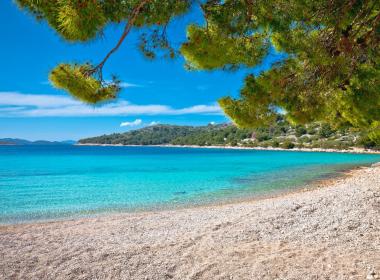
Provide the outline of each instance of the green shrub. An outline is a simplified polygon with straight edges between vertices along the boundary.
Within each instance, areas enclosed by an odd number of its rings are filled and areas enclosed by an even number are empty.
[[[292,142],[288,140],[287,140],[281,144],[281,148],[288,149],[293,149],[295,146],[296,145]]]
[[[305,148],[304,144],[302,143],[295,143],[294,146],[296,148]]]
[[[238,146],[238,142],[236,141],[232,141],[230,144],[230,145],[236,147],[234,146]]]
[[[377,122],[373,122],[368,133],[368,137],[374,144],[375,142],[375,146],[380,146],[380,121],[375,121]]]
[[[259,143],[259,146],[264,148],[268,148],[270,145],[268,141],[263,142]]]
[[[271,139],[271,136],[267,133],[258,133],[256,136],[257,141],[261,142],[266,141]]]
[[[312,135],[316,134],[317,131],[313,128],[307,128],[307,134]]]
[[[297,137],[301,137],[303,135],[307,133],[307,131],[305,127],[299,125],[299,126],[296,127],[295,134]]]
[[[372,140],[366,135],[364,136],[363,136],[358,140],[358,144],[364,148],[367,149],[372,149],[376,147],[376,143]]]
[[[330,141],[325,141],[321,142],[320,147],[326,149],[333,149],[337,148],[338,144],[337,146],[337,142],[333,141],[332,141],[328,140]]]
[[[316,135],[310,137],[311,142],[319,142],[320,141],[320,137]]]
[[[303,136],[298,140],[302,143],[309,143],[313,140],[307,136]]]
[[[328,124],[322,124],[322,125],[319,131],[319,135],[324,138],[327,138],[331,136],[334,132],[330,125]]]
[[[275,148],[279,147],[280,145],[280,144],[277,140],[273,140],[271,143],[271,146]]]

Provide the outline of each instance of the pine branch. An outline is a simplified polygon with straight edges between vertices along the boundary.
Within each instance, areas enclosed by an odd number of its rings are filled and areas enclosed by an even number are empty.
[[[86,74],[90,75],[99,72],[100,78],[101,81],[102,79],[102,70],[104,65],[113,53],[114,53],[118,50],[131,30],[135,21],[140,13],[141,9],[151,0],[141,0],[139,4],[133,9],[132,13],[129,18],[121,36],[115,47],[110,50],[101,62],[90,71]]]

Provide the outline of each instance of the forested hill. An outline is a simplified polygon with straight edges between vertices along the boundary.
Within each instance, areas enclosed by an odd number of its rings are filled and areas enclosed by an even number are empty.
[[[31,141],[23,139],[13,138],[1,138],[0,141],[0,145],[7,145],[26,146],[24,145],[31,146],[38,146],[57,145],[72,145],[76,143],[76,141],[69,140],[65,141],[47,141],[45,140]]]
[[[294,127],[283,121],[279,121],[277,124],[269,128],[247,129],[240,129],[231,124],[225,124],[201,126],[196,127],[192,126],[160,125],[151,126],[123,133],[118,133],[79,140],[79,144],[111,144],[134,145],[158,145],[162,144],[183,145],[197,145],[204,146],[211,145],[261,147],[279,147],[291,149],[295,147],[316,148],[325,148],[346,149],[352,147],[379,148],[365,136],[352,129],[346,129],[334,130],[329,125],[317,123],[305,126],[298,126]]]
[[[226,126],[222,125],[212,126],[213,125],[196,127],[190,126],[162,125],[155,125],[136,130],[130,131],[122,134],[118,133],[90,138],[79,140],[81,144],[87,143],[96,144],[113,144],[136,145],[153,145],[181,143],[187,144],[194,143],[192,144],[204,145],[210,141],[210,133],[213,132],[218,134]]]

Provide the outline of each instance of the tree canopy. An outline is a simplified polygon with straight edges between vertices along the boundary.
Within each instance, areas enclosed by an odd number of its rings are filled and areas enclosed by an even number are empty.
[[[118,79],[104,80],[102,70],[103,66],[133,28],[143,29],[139,45],[141,52],[148,58],[155,58],[159,52],[170,58],[178,54],[184,56],[187,68],[194,70],[209,70],[220,69],[231,71],[244,67],[249,69],[261,63],[272,47],[287,54],[286,58],[258,76],[247,75],[239,98],[225,97],[218,102],[230,118],[241,127],[253,127],[269,124],[274,121],[279,112],[283,112],[291,123],[307,123],[313,121],[324,121],[339,127],[346,125],[369,129],[369,137],[379,137],[380,113],[380,0],[209,0],[205,1],[183,0],[16,0],[20,7],[29,11],[39,20],[45,20],[66,41],[87,42],[102,34],[104,27],[111,23],[125,24],[124,30],[115,46],[98,64],[88,63],[82,65],[62,63],[50,72],[50,79],[55,86],[63,89],[84,102],[95,103],[115,98],[120,90]],[[189,24],[187,31],[187,39],[177,50],[172,46],[166,35],[167,26],[177,17],[187,14],[195,6],[199,6],[204,18],[204,24]]]

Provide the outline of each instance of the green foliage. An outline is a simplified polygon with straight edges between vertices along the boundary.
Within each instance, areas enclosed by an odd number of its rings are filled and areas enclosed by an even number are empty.
[[[296,135],[297,137],[301,137],[303,135],[307,133],[307,131],[305,127],[301,125],[297,125],[299,126],[296,126]]]
[[[62,34],[67,40],[74,41],[86,41],[90,39],[95,37],[102,29],[106,22],[106,19],[103,13],[100,5],[95,1],[80,1],[79,5],[79,1],[66,1],[66,3],[59,8],[57,15],[57,22],[59,22],[59,29]],[[80,5],[80,8],[76,7]],[[63,3],[64,1],[60,1]]]
[[[168,53],[167,57],[174,58],[175,52],[167,40],[166,31],[166,26],[173,17],[179,16],[188,11],[190,7],[190,0],[177,1],[173,0],[138,0],[116,1],[110,0],[102,1],[96,0],[92,1],[76,0],[16,0],[17,4],[23,9],[27,10],[39,20],[45,20],[65,40],[73,42],[86,42],[95,38],[102,34],[104,28],[107,24],[128,21],[118,44],[107,54],[102,62],[95,66],[90,64],[79,65],[61,64],[54,68],[50,74],[50,79],[55,86],[66,91],[75,97],[84,102],[93,104],[115,98],[120,89],[116,80],[106,84],[102,77],[103,66],[111,54],[115,52],[120,45],[132,27],[152,27],[141,32],[140,50],[148,57],[155,57],[154,51],[163,51]]]
[[[256,137],[257,141],[262,142],[262,141],[266,141],[271,139],[271,136],[267,133],[263,132],[259,133],[261,132],[257,133]]]
[[[92,1],[74,0],[15,0],[20,7],[29,11],[39,20],[45,19],[53,29],[54,29],[65,39],[71,41],[87,41],[93,39],[103,31],[104,26],[108,23],[118,23],[129,19],[134,9],[142,1],[138,0],[117,1],[111,0],[100,1],[96,0]],[[146,2],[142,10],[133,24],[137,27],[166,25],[173,17],[187,12],[190,6],[190,1],[162,0],[151,0]]]
[[[311,138],[310,138],[306,136],[301,136],[299,139],[300,142],[303,143],[310,143],[312,141]]]
[[[219,105],[224,109],[225,113],[231,117],[238,126],[243,127],[253,127],[266,126],[274,122],[278,115],[275,107],[271,106],[272,102],[271,97],[266,92],[268,85],[264,83],[257,83],[256,79],[253,75],[249,75],[245,81],[245,85],[241,92],[242,99],[238,100],[235,100],[229,97],[224,98],[219,100]],[[267,104],[264,106],[256,106],[253,104]],[[253,96],[251,93],[252,91],[256,93]]]
[[[81,65],[73,64],[61,64],[51,71],[49,78],[53,85],[57,88],[66,90],[74,97],[86,103],[93,104],[104,101],[107,101],[115,98],[120,89],[118,85],[118,81],[114,80],[113,82],[106,84],[102,84],[99,80],[87,73],[94,68],[88,64]]]
[[[330,125],[325,123],[325,124],[322,125],[319,131],[319,135],[324,138],[326,138],[330,137],[333,133],[334,132],[331,127]]]
[[[309,138],[305,135],[298,138],[295,134],[295,128],[288,123],[284,122],[278,122],[270,129],[263,128],[251,129],[242,129],[230,124],[212,125],[196,127],[188,126],[157,125],[119,134],[105,135],[97,137],[79,140],[80,143],[109,144],[140,145],[157,145],[162,144],[207,146],[211,145],[222,146],[264,147],[279,147],[289,149],[296,147],[348,149],[355,146],[371,148],[377,148],[376,143],[369,139],[367,134],[363,134],[357,142],[353,140],[359,138],[359,133],[350,131],[340,132],[338,136],[337,132],[332,132],[331,137],[328,139],[315,135]],[[285,127],[288,133],[279,135],[275,134],[280,127]],[[312,124],[311,126],[320,131],[322,124]],[[266,135],[262,139],[260,135]]]
[[[366,136],[363,136],[359,139],[358,144],[363,147],[367,149],[372,149],[376,147],[376,143],[369,138],[368,135],[364,135]]]
[[[316,124],[311,124],[307,126],[306,131],[307,129],[307,134],[312,135],[316,134],[317,132],[318,125]]]
[[[147,58],[154,59],[160,54],[171,59],[180,51],[186,60],[186,67],[195,70],[212,70],[216,69],[233,70],[244,67],[249,68],[259,65],[270,52],[272,45],[277,51],[288,54],[286,59],[258,75],[248,75],[238,98],[224,97],[218,103],[238,127],[252,128],[271,125],[276,121],[280,108],[288,122],[294,124],[305,124],[316,121],[330,124],[334,128],[352,126],[368,132],[369,140],[378,142],[378,125],[380,118],[380,0],[359,1],[353,0],[265,0],[212,0],[208,1],[172,0],[127,0],[123,1],[105,0],[86,1],[82,0],[16,0],[20,7],[30,12],[39,20],[45,20],[63,38],[69,41],[86,42],[101,35],[106,25],[127,21],[126,29],[139,28],[141,36],[138,48]],[[84,74],[76,65],[68,67],[69,74],[64,73],[57,67],[51,75],[54,83],[84,101],[93,103],[114,97],[116,87],[103,85],[102,78]],[[193,10],[191,5],[199,5],[204,16],[204,23],[188,24],[187,39],[177,50],[170,44],[166,30],[172,20]],[[87,93],[80,93],[79,88],[84,88]],[[313,129],[307,132],[311,134],[317,132]],[[100,93],[101,97],[94,97],[95,93]],[[305,132],[298,130],[298,135]]]
[[[259,34],[254,34],[248,37],[235,38],[233,37],[225,36],[225,32],[216,26],[209,24],[208,29],[205,29],[199,26],[193,25],[189,26],[187,35],[189,39],[189,42],[183,44],[181,48],[181,52],[187,60],[190,68],[206,70],[210,70],[218,68],[231,69],[235,69],[242,65],[251,67],[257,64],[269,48],[269,44],[265,39],[265,37]]]
[[[380,119],[379,42],[379,23],[380,3],[376,1],[286,1],[248,1],[235,5],[237,1],[210,1],[206,6],[212,7],[207,10],[212,21],[212,29],[207,25],[203,27],[204,34],[216,28],[223,31],[223,36],[237,40],[246,38],[248,34],[265,37],[273,43],[278,50],[289,54],[288,59],[257,77],[248,77],[239,99],[224,98],[220,101],[220,105],[236,124],[242,127],[252,127],[273,122],[273,108],[279,107],[285,109],[287,120],[296,123],[306,123],[317,120],[328,122],[336,126],[349,124],[358,127],[368,127],[372,122]],[[186,49],[185,58],[198,63],[200,69],[204,68],[199,62],[197,54],[201,53],[204,42],[199,41],[196,48]],[[218,53],[228,53],[231,47],[219,44]],[[195,44],[198,37],[189,36],[189,41]],[[259,50],[253,50],[253,57],[260,56]],[[203,49],[207,56],[210,51],[206,45]],[[240,59],[241,64],[249,66],[244,59]],[[216,65],[215,68],[220,68],[224,65]]]
[[[295,144],[289,140],[287,140],[281,144],[281,148],[288,149],[293,149],[295,146]]]
[[[276,140],[274,140],[273,142],[272,140],[271,147],[276,148],[280,147],[280,143]]]
[[[102,5],[100,1],[62,0],[55,1],[43,0],[17,0],[16,2],[23,8],[27,9],[33,13],[38,19],[46,19],[49,24],[53,28],[65,39],[69,41],[86,41],[94,38],[103,28],[107,21],[106,15],[104,13]]]
[[[153,145],[166,144],[170,143],[176,139],[180,139],[189,135],[193,134],[195,130],[193,127],[174,126],[164,125],[157,125],[155,126],[148,127],[138,130],[136,130],[121,134],[116,134],[106,135],[85,139],[80,140],[79,143],[111,144],[136,145]],[[201,145],[201,142],[197,143]]]
[[[380,122],[373,122],[368,133],[368,137],[376,146],[380,146]]]

